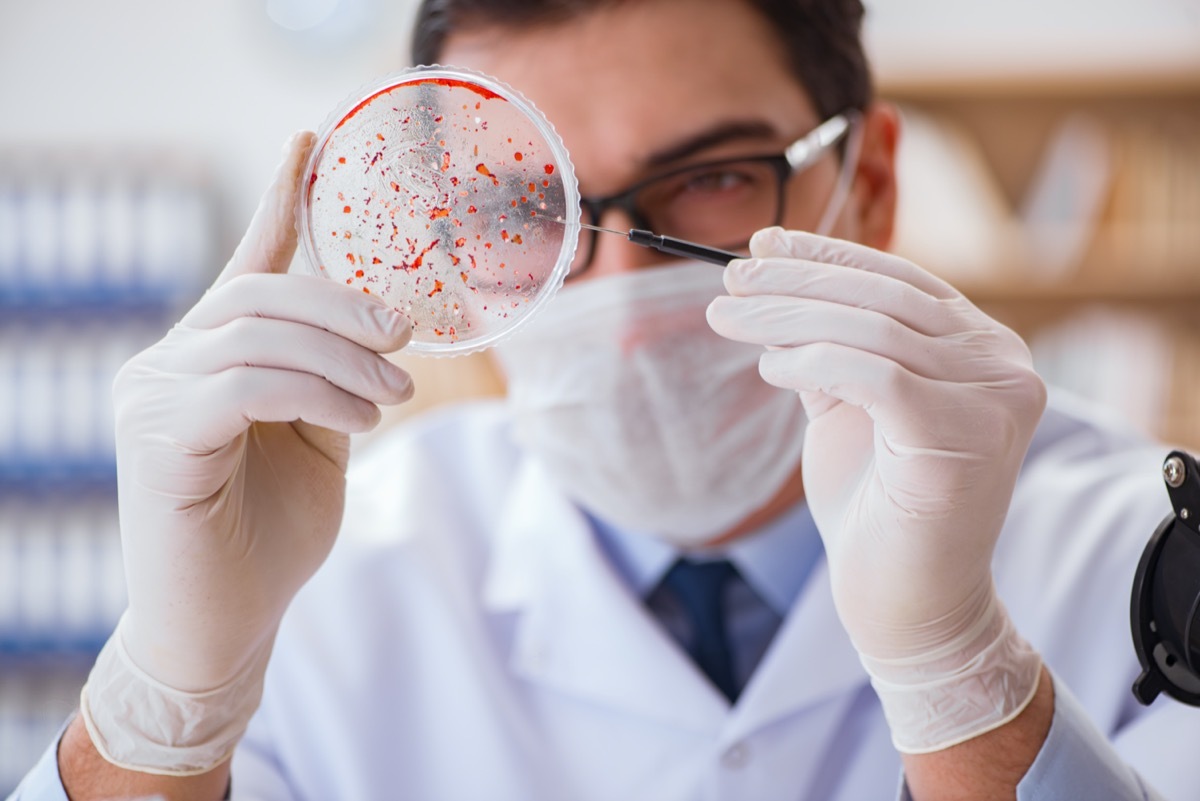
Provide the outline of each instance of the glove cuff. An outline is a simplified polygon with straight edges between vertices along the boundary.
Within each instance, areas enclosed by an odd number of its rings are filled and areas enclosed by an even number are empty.
[[[993,730],[1013,720],[1027,707],[1037,690],[1042,664],[1039,654],[1019,635],[994,592],[982,619],[961,642],[939,650],[932,658],[880,659],[860,656],[883,707],[896,749],[902,753],[919,754],[943,750]]]
[[[202,692],[186,692],[174,689],[149,676],[133,662],[122,640],[123,617],[116,630],[102,649],[81,692],[80,713],[90,737],[100,755],[110,763],[128,770],[167,776],[188,776],[206,773],[230,758],[261,700],[263,679],[274,638],[269,636],[240,673],[219,688]]]

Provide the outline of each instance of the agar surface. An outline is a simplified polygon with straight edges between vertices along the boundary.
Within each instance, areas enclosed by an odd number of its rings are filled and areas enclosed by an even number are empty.
[[[321,147],[309,185],[310,226],[322,274],[379,296],[412,320],[415,342],[459,342],[481,337],[512,324],[553,277],[563,241],[563,227],[543,224],[565,213],[565,190],[556,175],[552,150],[533,121],[504,97],[476,84],[441,78],[416,78],[376,92],[345,115]]]

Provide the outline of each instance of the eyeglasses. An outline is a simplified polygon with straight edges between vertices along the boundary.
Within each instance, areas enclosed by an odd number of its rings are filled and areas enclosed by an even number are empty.
[[[644,180],[620,192],[603,197],[581,197],[581,208],[592,225],[599,225],[604,214],[611,209],[618,209],[628,216],[634,227],[727,250],[743,251],[755,231],[782,223],[787,180],[813,165],[848,134],[858,114],[849,111],[831,118],[788,146],[781,154],[727,159],[679,168]],[[578,278],[592,263],[596,249],[596,233],[583,228],[567,280]]]

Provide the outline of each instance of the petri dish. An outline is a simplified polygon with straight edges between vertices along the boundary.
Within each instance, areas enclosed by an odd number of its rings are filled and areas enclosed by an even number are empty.
[[[580,210],[578,186],[568,152],[550,122],[523,95],[494,78],[463,68],[435,66],[406,69],[368,84],[343,102],[323,124],[307,166],[308,184],[300,199],[298,228],[310,268],[320,275],[380,297],[412,321],[413,335],[408,351],[429,355],[461,355],[492,346],[515,330],[555,294],[567,273],[577,245]]]

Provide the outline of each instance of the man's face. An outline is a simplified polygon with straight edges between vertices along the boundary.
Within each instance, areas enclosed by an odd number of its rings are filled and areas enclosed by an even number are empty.
[[[616,5],[562,23],[521,29],[491,28],[451,36],[441,61],[490,73],[518,89],[543,111],[562,137],[570,153],[584,196],[605,196],[672,169],[720,159],[777,154],[821,122],[806,93],[786,67],[781,44],[758,13],[741,1],[650,0]],[[839,163],[833,154],[788,181],[783,226],[810,230],[817,225],[836,181]],[[601,236],[588,275],[595,276],[634,269],[663,258],[612,236]],[[599,224],[625,230],[632,223],[614,210]],[[838,230],[842,236],[854,236],[853,230]]]

